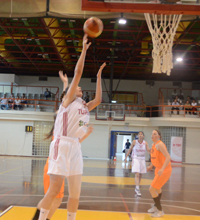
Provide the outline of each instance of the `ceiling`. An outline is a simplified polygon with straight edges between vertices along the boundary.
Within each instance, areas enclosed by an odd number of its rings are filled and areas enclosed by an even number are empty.
[[[116,18],[107,18],[102,19],[104,26],[104,31],[97,39],[89,39],[92,43],[86,57],[84,72],[82,77],[89,78],[95,78],[99,67],[104,61],[108,64],[106,68],[103,72],[103,78],[110,78],[112,72],[114,79],[156,80],[191,81],[198,81],[200,78],[200,21],[195,15],[193,20],[185,21],[181,21],[176,33],[173,47],[174,67],[169,77],[164,74],[152,74],[152,61],[151,52],[153,47],[151,37],[145,20],[128,19],[126,25],[120,25]],[[60,69],[67,73],[69,77],[73,77],[73,71],[82,48],[83,26],[86,19],[70,17],[49,17],[32,18],[0,18],[0,73],[10,73],[20,75],[57,76]],[[183,62],[177,64],[176,59],[179,55],[183,57]],[[114,65],[112,66],[112,60]]]

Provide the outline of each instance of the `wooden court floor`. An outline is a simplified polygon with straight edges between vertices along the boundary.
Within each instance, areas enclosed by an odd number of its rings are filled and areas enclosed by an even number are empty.
[[[131,172],[131,162],[126,164],[122,161],[113,162],[98,160],[84,160],[84,170],[82,188],[79,207],[76,220],[98,220],[102,219],[109,220],[148,220],[153,218],[147,212],[153,202],[148,189],[154,175],[153,171],[143,175],[141,183],[141,189],[142,197],[136,197],[134,191],[135,187],[134,182],[134,176]],[[46,159],[39,159],[16,157],[0,157],[0,218],[3,220],[31,220],[36,206],[38,202],[43,196],[43,169]],[[162,201],[163,209],[165,213],[164,217],[157,219],[170,220],[200,220],[200,166],[196,165],[182,165],[174,164],[171,178],[163,188]],[[65,183],[65,196],[60,208],[56,212],[52,219],[66,220],[67,216],[66,203],[68,198],[67,185],[67,180]]]

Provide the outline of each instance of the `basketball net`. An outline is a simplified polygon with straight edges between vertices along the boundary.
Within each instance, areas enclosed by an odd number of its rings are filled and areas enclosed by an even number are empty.
[[[153,47],[152,53],[153,63],[153,73],[165,73],[169,76],[173,67],[173,59],[172,50],[174,37],[178,26],[181,19],[182,15],[165,15],[161,14],[161,15],[145,13],[144,15],[150,32],[152,37]],[[152,25],[151,19],[153,21],[154,27]]]

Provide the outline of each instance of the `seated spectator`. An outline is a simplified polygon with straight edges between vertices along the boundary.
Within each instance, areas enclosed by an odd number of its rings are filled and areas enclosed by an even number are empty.
[[[179,95],[179,99],[182,100],[184,100],[184,92],[183,94],[182,89],[180,89]]]
[[[191,110],[192,110],[190,102],[187,100],[185,104],[185,111],[186,115],[188,111],[191,116]]]
[[[175,98],[177,101],[178,102],[180,103],[178,104],[182,104],[182,100],[178,97],[180,96],[176,96]]]
[[[190,96],[188,96],[186,101],[190,101],[189,102],[191,105],[191,100]]]
[[[4,94],[4,96],[1,100],[1,108],[3,111],[6,107],[6,110],[8,110],[8,100],[6,98],[6,94]]]
[[[95,93],[93,93],[92,96],[92,100],[95,99]]]
[[[48,89],[47,87],[46,90],[44,93],[45,98],[47,98],[51,97],[51,93]]]
[[[177,110],[177,114],[179,114],[179,107],[175,107],[180,105],[178,101],[175,99],[173,103],[172,102],[172,106],[173,106],[171,110],[171,114],[173,114],[173,110]]]
[[[192,108],[193,115],[196,115],[197,114],[196,110],[197,111],[196,105],[197,107],[197,103],[194,99],[191,104]]]
[[[20,105],[21,103],[21,99],[20,101],[19,96],[17,96],[17,97],[14,101],[15,105],[14,103],[14,109],[16,110],[18,106],[19,110],[21,110],[22,109],[22,105]]]
[[[85,102],[88,103],[89,101],[89,95],[87,91],[86,94],[84,98]]]
[[[13,93],[12,94],[9,98],[8,101],[8,106],[9,108],[13,108],[14,104],[14,101],[15,97]]]
[[[172,100],[174,100],[176,96],[178,96],[176,89],[174,89],[174,90],[171,95],[172,95]]]
[[[27,99],[26,101],[27,97],[26,98],[25,93],[23,93],[23,95],[21,99],[22,99],[21,102],[23,104],[27,104]]]
[[[144,117],[144,115],[146,111],[146,105],[144,101],[142,103],[141,116],[142,117]]]

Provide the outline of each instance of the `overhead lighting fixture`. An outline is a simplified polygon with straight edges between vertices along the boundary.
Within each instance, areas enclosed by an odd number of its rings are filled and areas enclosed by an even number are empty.
[[[110,21],[110,23],[117,23],[114,21]]]
[[[77,22],[74,20],[68,20],[71,22]]]
[[[60,19],[61,22],[66,22],[68,20],[64,19]]]
[[[179,57],[175,60],[178,62],[182,62],[183,60],[183,58]]]
[[[117,101],[116,100],[112,100],[111,103],[117,103]]]
[[[72,42],[72,40],[67,40],[67,42]]]
[[[19,18],[14,18],[12,19],[17,21],[18,19]]]
[[[20,20],[26,21],[27,19],[28,18],[23,18]]]
[[[32,38],[27,38],[28,41],[32,41]]]
[[[123,18],[123,13],[121,13],[121,17],[118,22],[120,24],[126,24],[126,19]]]
[[[39,41],[40,39],[39,38],[35,38],[35,41]]]
[[[38,54],[38,56],[42,56],[42,54]]]

